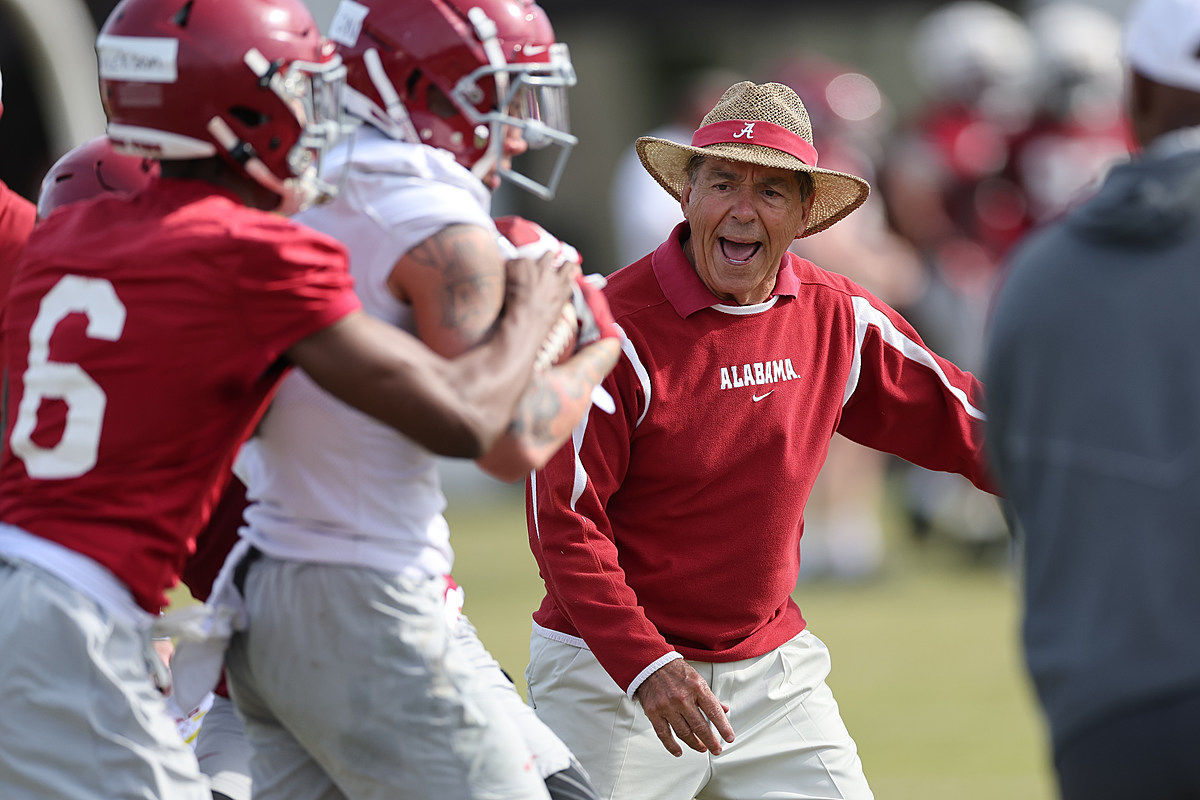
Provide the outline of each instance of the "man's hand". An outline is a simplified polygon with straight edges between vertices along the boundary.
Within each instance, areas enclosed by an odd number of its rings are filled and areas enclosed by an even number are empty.
[[[702,677],[684,659],[675,659],[651,674],[639,687],[635,693],[661,742],[672,755],[679,757],[683,753],[674,736],[695,751],[719,754],[723,748],[717,734],[727,742],[734,742],[734,733],[725,713],[730,709],[716,697]],[[716,734],[709,722],[716,727]]]
[[[524,257],[508,260],[505,265],[506,273],[506,293],[505,308],[507,313],[517,306],[526,307],[535,321],[530,323],[545,336],[557,321],[563,305],[571,301],[571,288],[575,277],[568,271],[555,268],[555,254],[545,253],[535,261]]]

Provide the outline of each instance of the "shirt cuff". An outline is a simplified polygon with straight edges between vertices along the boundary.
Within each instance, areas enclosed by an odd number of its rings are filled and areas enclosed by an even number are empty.
[[[675,660],[684,658],[680,653],[673,651],[664,655],[653,662],[640,672],[629,685],[626,691],[627,696],[633,700],[636,691],[649,676],[668,663]]]

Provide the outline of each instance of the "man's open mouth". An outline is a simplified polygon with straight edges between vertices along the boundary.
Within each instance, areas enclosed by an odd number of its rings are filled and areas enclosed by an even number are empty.
[[[738,242],[723,237],[719,240],[723,255],[730,262],[736,264],[746,264],[756,255],[761,246],[761,242]]]

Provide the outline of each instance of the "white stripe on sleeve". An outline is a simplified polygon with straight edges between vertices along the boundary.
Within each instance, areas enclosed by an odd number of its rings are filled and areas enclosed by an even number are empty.
[[[940,365],[928,350],[901,332],[883,312],[873,306],[866,298],[856,296],[852,298],[856,321],[854,361],[843,398],[844,406],[857,387],[861,372],[861,350],[868,327],[873,325],[879,329],[884,342],[898,350],[905,358],[929,367],[970,416],[982,420],[986,419],[984,412],[972,405],[962,389],[951,384]]]

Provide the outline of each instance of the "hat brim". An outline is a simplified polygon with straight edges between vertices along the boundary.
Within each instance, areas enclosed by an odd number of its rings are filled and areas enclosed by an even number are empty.
[[[809,173],[815,184],[814,200],[806,227],[795,238],[801,238],[826,229],[849,214],[866,200],[870,190],[867,181],[851,174],[809,166],[797,158],[779,150],[754,144],[724,143],[709,145],[703,148],[680,144],[669,140],[649,136],[636,139],[636,151],[645,169],[666,191],[679,201],[688,180],[686,167],[695,155]]]

